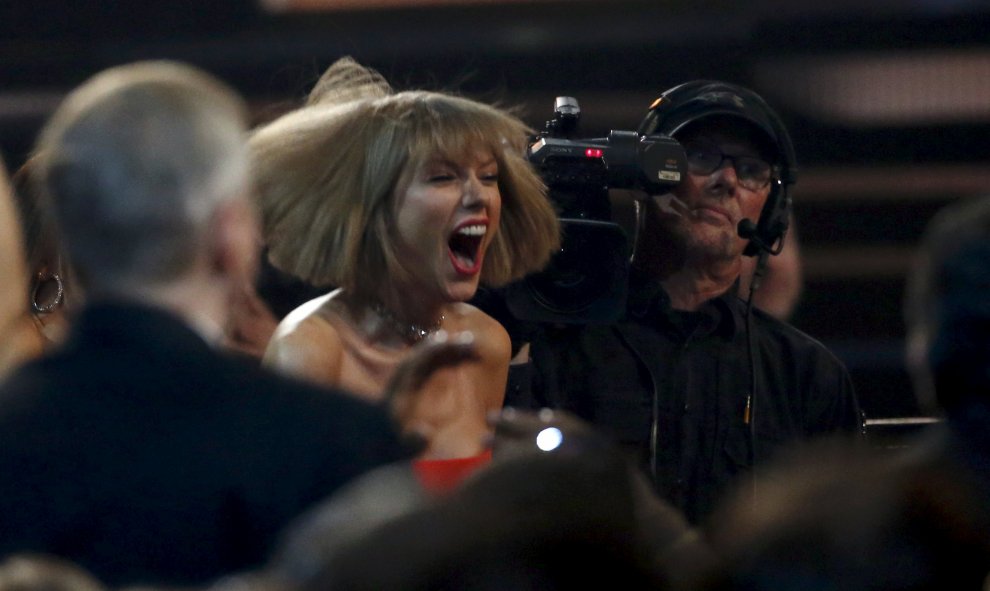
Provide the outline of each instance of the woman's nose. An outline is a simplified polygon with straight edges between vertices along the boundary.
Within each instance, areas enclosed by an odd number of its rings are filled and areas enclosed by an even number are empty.
[[[465,207],[477,207],[485,204],[486,200],[486,193],[483,184],[476,174],[469,174],[465,180],[462,197],[462,202]]]

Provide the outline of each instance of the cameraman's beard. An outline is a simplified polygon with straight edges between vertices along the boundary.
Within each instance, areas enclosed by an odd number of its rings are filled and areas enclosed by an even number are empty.
[[[670,193],[635,201],[636,219],[636,232],[634,238],[633,253],[630,261],[633,272],[652,279],[663,280],[683,268],[686,258],[687,237],[682,219],[689,214],[685,203]]]
[[[720,266],[735,261],[741,263],[742,247],[737,237],[731,234],[723,234],[715,236],[699,236],[689,233],[685,246],[692,267],[703,268],[710,268],[716,265]]]
[[[741,255],[742,247],[736,231],[723,234],[708,232],[699,232],[696,226],[700,221],[699,211],[690,208],[683,200],[671,193],[650,197],[656,206],[661,225],[683,254],[685,259],[684,264],[700,265],[704,266],[710,263],[736,259]]]

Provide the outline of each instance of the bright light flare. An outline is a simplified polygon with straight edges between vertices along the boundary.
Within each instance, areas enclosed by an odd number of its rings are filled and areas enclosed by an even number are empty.
[[[563,434],[557,427],[548,427],[539,432],[536,437],[536,444],[539,449],[546,452],[552,451],[560,446],[563,440]]]

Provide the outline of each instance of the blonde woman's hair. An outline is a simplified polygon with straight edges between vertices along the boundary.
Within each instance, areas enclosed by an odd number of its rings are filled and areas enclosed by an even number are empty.
[[[321,104],[342,104],[356,100],[379,98],[383,98],[394,93],[392,87],[380,73],[373,69],[362,66],[349,57],[342,57],[326,70],[314,86],[307,98],[306,105]]]
[[[499,286],[542,268],[560,244],[557,216],[546,195],[545,185],[525,157],[526,138],[530,131],[518,118],[496,108],[466,98],[435,92],[411,91],[394,94],[381,77],[346,58],[331,67],[314,90],[307,105],[257,130],[250,139],[263,227],[273,265],[316,285],[333,285],[363,296],[374,295],[385,277],[404,282],[419,271],[402,267],[397,259],[395,226],[397,198],[416,170],[429,159],[442,158],[457,162],[480,148],[490,150],[498,164],[502,205],[500,226],[488,250],[480,279],[488,285]]]

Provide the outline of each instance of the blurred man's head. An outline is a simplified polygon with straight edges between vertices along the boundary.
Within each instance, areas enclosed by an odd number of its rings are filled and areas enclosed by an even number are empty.
[[[220,82],[196,68],[174,63],[146,62],[113,68],[98,74],[70,94],[43,130],[38,148],[40,182],[50,198],[66,252],[89,295],[135,295],[181,280],[195,270],[248,273],[252,264],[247,254],[236,253],[252,238],[247,207],[248,159],[245,141],[245,108],[237,95]]]

